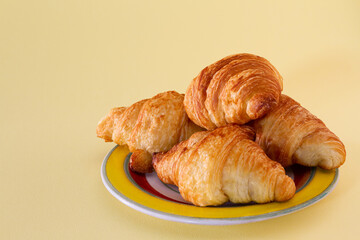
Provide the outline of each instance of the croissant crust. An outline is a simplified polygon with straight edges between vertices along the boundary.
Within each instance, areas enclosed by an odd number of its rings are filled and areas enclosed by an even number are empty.
[[[254,131],[249,127],[230,124],[224,127],[218,128],[212,131],[204,131],[193,134],[189,139],[178,144],[172,148],[169,152],[155,154],[153,161],[154,168],[157,173],[159,178],[165,183],[178,185],[181,196],[186,200],[198,206],[219,205],[229,201],[236,203],[247,203],[252,201],[262,203],[273,201],[285,201],[291,198],[295,192],[295,185],[291,178],[286,175],[283,167],[278,163],[269,159],[261,148],[253,141],[254,137]]]
[[[270,158],[279,162],[284,166],[288,166],[296,163],[308,166],[318,166],[325,169],[332,169],[340,167],[344,162],[346,157],[346,153],[344,145],[336,135],[327,128],[323,122],[304,108],[297,102],[291,98],[285,95],[281,95],[279,104],[268,114],[261,119],[256,120],[249,124],[256,129],[256,141],[262,148]]]
[[[198,125],[208,129],[213,129],[231,123],[244,124],[250,120],[259,118],[265,115],[273,106],[277,104],[282,88],[282,78],[280,74],[270,62],[263,58],[252,54],[236,54],[224,58],[204,68],[199,74],[191,83],[186,92],[184,103],[186,111],[190,119]]]
[[[96,130],[98,137],[102,138],[106,141],[112,141],[120,145],[128,145],[131,152],[133,152],[130,161],[130,166],[134,171],[141,172],[152,172],[152,167],[151,162],[152,158],[152,154],[156,152],[167,151],[176,144],[189,138],[193,133],[202,129],[196,125],[187,117],[183,104],[184,95],[173,91],[169,91],[157,95],[149,99],[145,99],[135,103],[129,107],[122,107],[112,109],[109,114],[102,119],[99,123]]]

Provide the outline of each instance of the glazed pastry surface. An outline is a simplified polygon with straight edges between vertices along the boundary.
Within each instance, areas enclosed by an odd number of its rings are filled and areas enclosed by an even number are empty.
[[[345,161],[346,155],[345,147],[338,137],[326,127],[324,123],[304,108],[297,102],[291,98],[285,95],[281,95],[279,104],[274,108],[264,118],[253,121],[249,125],[253,126],[256,132],[256,141],[271,159],[276,160],[284,166],[288,166],[296,163],[307,166],[318,166],[325,169],[332,169],[340,167]]]
[[[211,130],[229,123],[245,124],[251,120],[262,117],[274,107],[277,103],[282,90],[282,77],[276,69],[270,62],[263,58],[252,54],[236,54],[224,58],[208,66],[201,71],[198,76],[194,78],[187,90],[185,97],[184,103],[186,111],[191,120],[198,125]]]
[[[98,137],[102,138],[106,141],[112,141],[120,145],[128,145],[131,152],[133,153],[130,159],[130,167],[135,171],[144,173],[152,171],[151,159],[153,153],[158,152],[167,151],[176,144],[187,139],[195,132],[202,130],[199,126],[195,125],[187,116],[183,104],[184,95],[173,91],[169,91],[157,95],[149,99],[146,99],[135,103],[129,107],[113,108],[99,123],[96,130]]]
[[[204,131],[193,134],[189,139],[178,144],[172,148],[169,152],[155,154],[153,161],[154,168],[160,179],[165,183],[178,185],[182,197],[186,200],[198,206],[220,205],[228,201],[236,203],[247,203],[253,201],[259,203],[264,203],[274,201],[285,201],[291,198],[295,193],[295,185],[292,179],[286,175],[283,167],[278,163],[269,159],[261,148],[253,141],[255,137],[253,129],[247,126],[240,126],[233,124],[218,128],[212,131]]]

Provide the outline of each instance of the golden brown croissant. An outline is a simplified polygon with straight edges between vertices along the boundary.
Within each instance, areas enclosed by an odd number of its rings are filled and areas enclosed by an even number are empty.
[[[281,95],[279,104],[274,108],[263,118],[250,123],[255,128],[256,134],[256,141],[271,159],[276,160],[284,166],[288,166],[296,163],[307,166],[318,166],[325,169],[333,169],[340,166],[344,163],[346,155],[345,148],[343,144],[337,136],[328,129],[322,121],[313,115],[296,101],[285,95]]]
[[[202,129],[196,125],[187,117],[183,104],[184,95],[173,91],[169,91],[157,95],[150,99],[146,99],[138,102],[128,107],[113,108],[109,114],[102,119],[99,123],[96,130],[98,137],[102,138],[106,141],[113,141],[120,145],[128,145],[131,152],[133,153],[130,159],[130,167],[135,171],[144,173],[152,171],[152,154],[156,152],[168,151],[173,146],[181,141],[188,139],[193,133]]]
[[[224,58],[204,68],[199,74],[191,83],[186,92],[184,103],[186,111],[190,119],[198,125],[210,130],[220,126],[224,126],[228,123],[244,124],[253,119],[259,118],[265,115],[278,102],[282,89],[282,78],[280,74],[270,62],[263,58],[252,54],[236,54]]]
[[[236,203],[247,203],[253,201],[259,203],[264,203],[272,201],[285,201],[291,198],[295,193],[295,185],[292,179],[286,175],[283,167],[278,163],[269,159],[261,148],[253,141],[255,137],[254,130],[247,126],[240,126],[233,124],[226,125],[228,126],[218,128],[212,131],[203,131],[195,133],[187,140],[180,143],[172,148],[169,152],[155,154],[153,160],[153,166],[160,179],[165,183],[178,185],[181,196],[186,200],[198,206],[219,205],[229,201]]]

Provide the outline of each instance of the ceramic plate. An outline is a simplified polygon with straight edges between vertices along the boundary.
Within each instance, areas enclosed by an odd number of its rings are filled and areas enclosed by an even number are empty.
[[[185,201],[180,195],[176,186],[162,183],[158,178],[154,172],[149,174],[138,174],[130,170],[128,166],[130,153],[127,147],[121,146],[116,146],[108,153],[103,162],[101,170],[102,179],[105,186],[113,196],[128,206],[146,214],[156,217],[168,220],[195,224],[218,225],[237,224],[264,220],[288,214],[297,211],[317,202],[331,192],[335,186],[338,179],[338,170],[327,171],[319,168],[310,168],[297,165],[290,167],[286,169],[287,174],[294,180],[297,190],[295,195],[291,200],[281,203],[275,202],[264,204],[235,204],[227,203],[223,205],[214,207],[197,207]]]

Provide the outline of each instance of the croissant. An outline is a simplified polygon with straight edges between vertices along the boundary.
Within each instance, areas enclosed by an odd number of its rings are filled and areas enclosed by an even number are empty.
[[[199,126],[195,125],[187,116],[183,104],[184,95],[173,91],[169,91],[157,95],[149,99],[146,99],[135,103],[129,107],[121,107],[112,109],[109,114],[104,117],[98,124],[96,131],[98,137],[102,138],[107,142],[112,141],[120,145],[128,145],[131,152],[133,152],[130,159],[130,169],[141,173],[152,172],[152,154],[156,152],[168,151],[172,147],[179,142],[188,139],[194,132],[202,130]]]
[[[278,102],[282,89],[282,77],[272,64],[264,58],[250,54],[236,54],[224,58],[206,67],[193,79],[186,92],[184,102],[186,111],[189,117],[193,122],[202,127],[211,130],[229,123],[245,124],[251,120],[259,118],[265,115]]]
[[[180,193],[184,199],[198,206],[219,205],[229,201],[236,203],[247,203],[253,201],[259,203],[264,203],[272,201],[285,201],[291,198],[295,193],[295,185],[292,179],[286,175],[283,167],[278,163],[269,159],[261,148],[254,142],[255,134],[253,129],[247,126],[240,126],[233,124],[226,125],[228,126],[218,128],[212,131],[203,131],[195,133],[187,140],[180,143],[175,146],[167,153],[158,153],[153,156],[153,166],[160,180],[168,184],[178,185]]]
[[[338,137],[326,127],[324,123],[304,108],[297,102],[291,98],[285,95],[281,95],[279,104],[269,113],[264,117],[251,122],[256,132],[256,141],[262,148],[270,158],[279,162],[285,167],[296,163],[307,166],[318,166],[325,169],[332,169],[337,168],[344,163],[346,155],[345,147]]]

